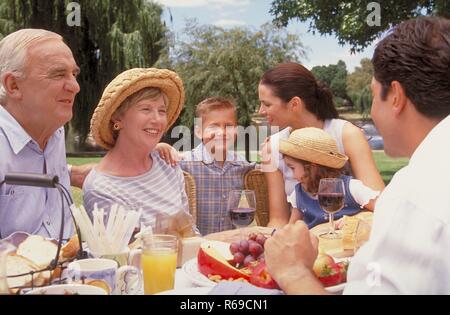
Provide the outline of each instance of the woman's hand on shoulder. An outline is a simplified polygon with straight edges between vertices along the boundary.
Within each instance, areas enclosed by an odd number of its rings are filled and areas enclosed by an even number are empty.
[[[173,147],[166,143],[158,143],[155,148],[155,149],[159,154],[162,159],[168,164],[173,165],[171,166],[176,166],[183,158],[182,154],[179,152],[174,148]]]

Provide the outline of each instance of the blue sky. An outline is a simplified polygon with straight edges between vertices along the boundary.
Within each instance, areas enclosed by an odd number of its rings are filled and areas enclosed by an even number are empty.
[[[243,26],[256,28],[265,23],[273,19],[269,12],[272,0],[154,0],[166,7],[163,16],[169,28],[178,32],[182,29],[187,18],[196,18],[200,24],[212,24],[224,27],[228,27]],[[318,65],[336,64],[339,59],[344,60],[347,65],[347,69],[352,72],[355,66],[358,66],[362,58],[371,58],[373,53],[374,45],[367,48],[361,53],[350,54],[350,46],[339,46],[337,39],[333,36],[322,36],[318,34],[313,35],[307,32],[308,28],[306,23],[300,23],[292,20],[288,26],[288,32],[298,34],[304,46],[308,48],[307,59],[301,61],[309,68]],[[170,19],[169,9],[173,18],[172,23]]]

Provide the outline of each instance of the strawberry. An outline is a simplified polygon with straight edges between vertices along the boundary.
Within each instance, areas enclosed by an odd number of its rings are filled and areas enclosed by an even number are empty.
[[[348,261],[343,261],[336,264],[339,266],[342,278],[342,281],[340,282],[346,282],[347,280],[347,273],[349,264]]]
[[[339,284],[343,282],[343,278],[342,267],[338,264],[334,263],[326,266],[322,269],[321,273],[318,278],[325,287],[332,286]]]

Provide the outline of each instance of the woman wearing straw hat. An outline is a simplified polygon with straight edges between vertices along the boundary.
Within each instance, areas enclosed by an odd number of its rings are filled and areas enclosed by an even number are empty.
[[[293,171],[293,178],[300,182],[295,186],[296,202],[290,218],[290,224],[302,218],[310,229],[311,228],[326,221],[323,211],[319,204],[317,197],[319,183],[322,178],[340,178],[343,180],[345,192],[344,202],[345,206],[341,210],[334,214],[335,218],[339,218],[345,215],[353,215],[361,211],[362,206],[367,209],[373,211],[375,200],[380,192],[373,190],[365,185],[360,181],[344,175],[344,167],[349,157],[340,154],[335,140],[326,132],[322,129],[309,127],[295,130],[290,134],[288,139],[284,139],[280,140],[279,151],[283,154],[286,165]]]
[[[83,186],[84,204],[88,211],[92,211],[96,202],[99,207],[109,209],[111,205],[117,203],[129,209],[143,209],[141,220],[145,225],[154,225],[156,217],[166,214],[173,215],[182,211],[190,216],[182,171],[179,167],[173,167],[162,160],[155,149],[163,134],[176,120],[182,108],[184,100],[184,91],[182,82],[177,74],[169,70],[152,68],[146,69],[136,68],[121,73],[106,87],[91,120],[91,131],[96,142],[108,151],[106,155],[87,177]]]
[[[348,156],[349,160],[345,167],[346,172],[361,180],[364,184],[376,190],[384,189],[384,184],[374,162],[370,146],[359,128],[345,120],[337,119],[338,115],[333,102],[332,95],[328,88],[317,82],[312,73],[300,64],[294,63],[284,63],[266,71],[262,77],[258,87],[260,103],[259,114],[266,116],[270,125],[280,127],[281,131],[271,136],[263,147],[263,152],[271,157],[269,168],[263,166],[268,184],[270,217],[269,226],[279,227],[285,225],[289,219],[289,206],[286,196],[291,196],[297,183],[293,176],[292,172],[286,165],[278,150],[279,140],[288,138],[292,130],[308,127],[316,127],[324,130],[335,139],[340,153]],[[295,200],[289,198],[290,204],[296,204]]]

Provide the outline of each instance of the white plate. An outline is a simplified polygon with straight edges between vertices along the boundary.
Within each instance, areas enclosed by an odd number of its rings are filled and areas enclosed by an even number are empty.
[[[105,290],[101,288],[94,286],[90,285],[74,284],[63,284],[59,285],[52,285],[44,287],[37,288],[27,292],[26,294],[37,295],[105,295],[107,294]]]
[[[165,291],[155,294],[156,295],[207,295],[211,289],[210,287],[194,287],[192,288],[188,288],[176,289]]]
[[[189,280],[196,285],[203,287],[208,287],[208,288],[212,287],[218,283],[210,280],[205,276],[198,270],[197,258],[192,258],[194,259],[189,260],[182,266],[182,270],[186,275]],[[333,293],[342,293],[345,287],[345,282],[338,285],[325,288],[328,292]],[[335,260],[338,261],[338,259]]]
[[[184,263],[184,264],[181,268],[186,275],[187,278],[194,284],[203,287],[212,287],[216,285],[217,283],[208,279],[208,278],[199,271],[198,272],[197,258],[192,258]]]

